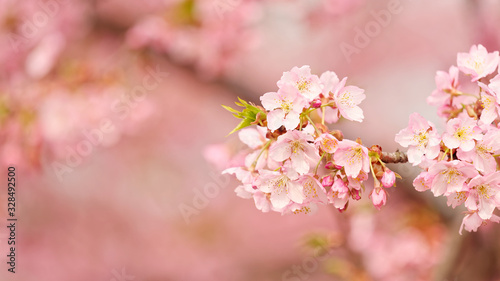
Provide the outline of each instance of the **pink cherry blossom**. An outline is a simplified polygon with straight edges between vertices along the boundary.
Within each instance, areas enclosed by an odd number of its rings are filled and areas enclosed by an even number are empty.
[[[495,208],[500,205],[500,172],[497,172],[484,176],[479,175],[475,177],[470,181],[468,185],[469,189],[469,195],[465,203],[466,207],[470,210],[478,210],[478,214],[480,218],[485,219],[489,219],[492,215]]]
[[[472,231],[476,232],[479,227],[480,226],[488,222],[489,221],[496,222],[500,222],[500,217],[492,214],[491,218],[486,220],[481,218],[478,214],[478,212],[471,212],[465,216],[463,220],[460,228],[459,233],[462,234],[462,231],[465,227],[465,230],[470,232]]]
[[[457,58],[457,65],[460,70],[466,74],[471,75],[472,81],[476,81],[494,72],[498,66],[499,60],[499,52],[488,53],[485,47],[479,44],[480,45],[473,45],[468,53],[458,53]]]
[[[325,152],[329,153],[333,153],[337,150],[339,141],[332,135],[328,133],[326,133],[321,135],[315,140],[315,144],[318,149],[320,149]]]
[[[335,90],[339,84],[340,81],[336,73],[332,71],[326,71],[320,75],[320,80],[323,86],[322,88],[322,92],[323,96],[327,97],[331,95],[335,92]]]
[[[310,169],[310,163],[316,163],[320,159],[316,148],[309,142],[313,142],[314,140],[312,136],[301,131],[293,131],[290,131],[278,137],[277,142],[272,145],[269,152],[270,158],[277,162],[281,162],[290,159],[292,169],[294,169],[297,173],[302,174],[308,173]]]
[[[448,72],[441,71],[437,71],[435,79],[436,87],[437,87],[427,99],[427,102],[431,105],[437,105],[439,106],[444,104],[448,104],[451,97],[450,93],[458,89],[459,85],[458,77],[459,73],[459,69],[455,66],[451,66]]]
[[[475,140],[481,140],[483,136],[481,133],[481,129],[477,126],[477,121],[465,115],[461,115],[460,117],[451,119],[447,122],[446,131],[443,135],[443,141],[446,146],[451,149],[455,148],[459,148],[464,151],[469,151],[473,149],[475,145]]]
[[[284,85],[291,85],[300,92],[301,96],[303,96],[307,101],[311,101],[317,97],[321,93],[322,89],[321,82],[317,75],[311,74],[311,69],[307,64],[299,68],[294,66],[291,71],[284,72],[281,78],[277,83],[279,88],[285,88],[288,92],[289,88]]]
[[[472,150],[466,152],[458,148],[457,154],[458,158],[462,160],[467,161],[473,164],[478,171],[483,172],[487,174],[491,173],[495,171],[497,167],[497,163],[493,155],[500,151],[500,130],[493,127],[488,131],[487,131],[482,140],[478,141]]]
[[[360,172],[357,177],[353,177],[355,178],[349,176],[347,177],[348,181],[349,188],[353,189],[350,191],[358,191],[362,189],[364,189],[363,182],[367,180],[368,178],[368,171],[360,171]],[[357,200],[361,199],[359,198],[355,199]]]
[[[258,126],[254,128],[245,128],[239,131],[238,135],[241,141],[247,145],[254,150],[246,155],[245,160],[245,166],[249,168],[253,168],[259,170],[263,168],[267,165],[271,169],[280,167],[280,166],[268,157],[269,151],[268,149],[262,151],[262,149],[265,145],[269,139],[266,138],[267,128]]]
[[[483,83],[479,82],[478,83],[482,90],[480,97],[481,104],[482,108],[480,119],[483,123],[487,125],[491,124],[494,120],[498,118],[498,114],[500,107],[498,103],[497,96],[493,90],[488,86]]]
[[[478,173],[476,169],[470,164],[457,160],[446,162],[438,162],[434,164],[429,168],[428,172],[428,176],[433,178],[431,185],[431,190],[436,197],[444,194],[445,196],[450,194],[454,192],[458,192],[462,191],[464,185],[466,180],[475,177]]]
[[[336,164],[344,167],[346,175],[355,178],[358,176],[361,171],[368,173],[370,168],[369,169],[369,164],[368,149],[365,147],[353,141],[344,139],[339,143],[338,148],[334,155],[334,160]]]
[[[254,202],[256,206],[257,209],[263,212],[268,212],[273,209],[273,206],[267,193],[262,192],[258,190],[253,194],[253,196]]]
[[[303,192],[303,188],[300,184],[295,181],[291,179],[286,175],[279,172],[273,171],[261,170],[260,175],[256,180],[256,185],[260,191],[270,194],[270,201],[273,207],[278,210],[282,209],[292,202],[302,204],[305,198]]]
[[[299,183],[303,186],[303,190],[305,197],[304,203],[314,202],[317,203],[327,203],[326,191],[320,182],[315,178],[313,174],[307,174],[300,177],[297,181]]]
[[[341,115],[345,118],[352,121],[362,122],[364,118],[362,109],[358,106],[366,97],[364,94],[364,90],[359,88],[355,86],[344,86],[347,78],[344,78],[337,86],[333,95],[335,103]]]
[[[452,206],[452,208],[455,208],[465,202],[468,196],[469,192],[469,188],[465,185],[463,187],[463,191],[456,192],[450,193],[447,197],[447,204],[448,206]]]
[[[334,183],[328,192],[328,198],[329,202],[333,204],[335,208],[341,209],[344,208],[349,198],[349,189],[344,181],[339,177],[335,177]]]
[[[284,125],[287,130],[292,130],[298,126],[300,121],[300,114],[307,105],[307,101],[301,96],[298,90],[289,84],[285,84],[276,92],[271,92],[264,94],[261,98],[262,105],[266,110],[270,111],[267,116],[268,128],[273,131]]]
[[[422,192],[430,189],[432,184],[433,177],[426,171],[423,171],[414,179],[413,184],[416,190]]]
[[[408,147],[408,161],[414,165],[419,165],[422,161],[422,157],[424,156],[429,159],[433,159],[438,156],[440,149],[440,139],[432,123],[427,121],[419,113],[414,113],[410,115],[409,124],[407,128],[403,129],[396,135],[395,140],[397,142],[404,147]]]

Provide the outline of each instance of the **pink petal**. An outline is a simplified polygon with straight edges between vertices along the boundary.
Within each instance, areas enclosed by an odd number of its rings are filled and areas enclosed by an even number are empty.
[[[275,92],[269,92],[265,94],[260,98],[260,99],[263,106],[266,110],[270,111],[275,109],[281,107],[281,99],[277,93]]]

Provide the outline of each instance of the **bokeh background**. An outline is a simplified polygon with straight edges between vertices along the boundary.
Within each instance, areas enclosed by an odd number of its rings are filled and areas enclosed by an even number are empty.
[[[74,281],[251,280],[500,280],[500,246],[498,225],[482,226],[478,233],[458,235],[463,210],[447,208],[445,199],[415,191],[410,183],[419,170],[407,165],[393,166],[405,178],[390,190],[388,205],[378,211],[363,199],[343,213],[323,205],[314,215],[285,215],[258,212],[252,200],[239,199],[233,191],[237,184],[233,177],[220,175],[242,147],[236,135],[226,136],[239,121],[219,105],[231,105],[238,97],[258,103],[260,95],[277,89],[276,83],[284,72],[295,66],[310,65],[316,75],[330,69],[367,92],[362,105],[366,120],[361,123],[343,121],[335,125],[350,139],[361,137],[365,145],[379,144],[386,152],[398,149],[393,136],[407,125],[409,114],[417,111],[443,129],[435,109],[425,103],[434,88],[434,74],[456,63],[456,52],[467,52],[471,45],[481,43],[490,51],[500,50],[500,3],[493,0],[392,1],[354,0],[147,0],[143,1],[93,0],[0,0],[0,163],[2,171],[0,242],[0,280]],[[16,166],[16,274],[7,271],[7,166]]]

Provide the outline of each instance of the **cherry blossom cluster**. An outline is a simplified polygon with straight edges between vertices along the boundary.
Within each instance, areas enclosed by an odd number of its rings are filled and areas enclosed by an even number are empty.
[[[365,98],[364,90],[354,86],[346,86],[346,78],[340,80],[334,72],[328,71],[319,76],[312,74],[309,66],[301,66],[284,73],[277,83],[278,88],[277,92],[269,92],[260,97],[263,106],[257,106],[242,100],[236,104],[244,108],[241,112],[232,108],[223,106],[237,117],[243,119],[233,132],[239,130],[239,139],[248,146],[242,165],[227,168],[223,173],[234,174],[241,183],[235,190],[238,196],[254,200],[257,208],[263,212],[274,211],[284,214],[291,213],[309,213],[317,208],[317,204],[331,204],[340,211],[346,210],[350,199],[359,200],[365,191],[364,183],[371,172],[374,182],[374,186],[369,195],[374,205],[379,208],[386,203],[387,197],[385,188],[395,185],[396,174],[385,166],[383,157],[395,162],[397,157],[383,153],[380,146],[364,147],[359,139],[355,141],[344,139],[341,131],[329,129],[325,124],[335,123],[342,117],[348,120],[362,122],[363,112],[359,105]],[[256,126],[248,128],[251,124]]]
[[[500,206],[500,172],[497,165],[500,148],[499,110],[500,106],[500,76],[497,70],[500,58],[498,51],[490,53],[480,44],[471,48],[469,53],[459,53],[457,57],[457,66],[451,66],[448,72],[438,71],[436,77],[436,88],[427,100],[429,104],[438,106],[438,114],[446,120],[446,127],[443,133],[439,134],[434,125],[417,113],[411,114],[408,127],[397,133],[395,141],[407,148],[408,162],[420,166],[423,170],[413,183],[418,191],[430,190],[436,196],[446,196],[448,205],[454,208],[463,204],[467,210],[460,230],[475,231],[482,225],[490,221],[499,222],[500,218],[492,213]]]

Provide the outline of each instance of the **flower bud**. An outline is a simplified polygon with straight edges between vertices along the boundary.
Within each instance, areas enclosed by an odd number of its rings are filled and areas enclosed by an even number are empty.
[[[325,168],[328,169],[333,169],[335,166],[332,161],[328,161],[325,165]]]
[[[394,184],[396,179],[395,174],[394,172],[389,169],[386,169],[381,179],[381,182],[384,187],[389,188],[387,187],[392,187]]]
[[[324,176],[321,180],[321,184],[325,187],[328,187],[333,185],[334,182],[334,178],[330,175],[326,175],[328,176]]]
[[[351,189],[350,194],[351,192],[351,197],[355,200],[359,200],[361,199],[360,192],[359,190],[355,189]]]
[[[331,132],[330,130],[330,134],[332,134],[337,140],[342,141],[344,137],[343,134],[340,130],[332,130]]]
[[[320,108],[322,104],[321,100],[319,99],[315,99],[311,102],[311,106],[314,108]]]
[[[380,188],[375,188],[370,195],[372,200],[373,205],[378,209],[386,203],[387,199],[386,191],[384,189]]]

